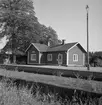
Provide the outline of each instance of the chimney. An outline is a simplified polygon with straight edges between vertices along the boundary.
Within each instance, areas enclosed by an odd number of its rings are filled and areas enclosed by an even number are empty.
[[[48,42],[48,46],[51,46],[51,38],[49,38]]]
[[[65,39],[62,40],[62,45],[66,44],[65,43]]]
[[[48,41],[48,46],[50,46],[50,41]]]

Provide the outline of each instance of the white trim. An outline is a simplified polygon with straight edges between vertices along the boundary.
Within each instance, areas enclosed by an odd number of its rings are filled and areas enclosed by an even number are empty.
[[[32,44],[32,42],[25,51],[26,53],[27,51],[30,47]]]
[[[69,50],[67,53],[67,67],[69,64]]]
[[[39,53],[39,61],[38,61],[40,65],[40,51]]]
[[[41,59],[42,53],[39,52],[39,64],[41,64]]]
[[[78,54],[73,54],[73,62],[78,62]],[[75,59],[74,60],[74,58],[75,58]]]
[[[27,48],[25,52],[27,52],[27,51],[31,46],[32,44],[40,53],[40,50],[33,44],[35,43],[31,43],[28,48]]]
[[[78,44],[79,44],[78,41],[77,43],[70,48],[69,48],[67,52],[73,48]]]
[[[40,51],[34,44],[34,43],[31,44],[34,46],[40,53]]]
[[[69,51],[73,48],[78,44],[79,44],[78,41],[77,43],[67,50],[67,64],[69,67]]]
[[[30,58],[31,61],[36,61],[37,59],[36,54],[34,53],[29,54],[31,55]],[[34,60],[33,57],[34,55],[35,56]],[[32,55],[33,55],[33,56],[32,56]]]
[[[83,52],[83,67],[85,64],[85,54]]]

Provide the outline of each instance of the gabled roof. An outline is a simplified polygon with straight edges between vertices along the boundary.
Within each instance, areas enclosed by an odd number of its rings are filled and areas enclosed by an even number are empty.
[[[34,45],[38,48],[40,52],[46,52],[48,48],[48,46],[44,44],[35,43],[31,43]]]
[[[63,45],[59,45],[54,47],[49,47],[47,50],[47,52],[51,52],[60,51],[68,51],[72,49],[73,47],[77,46],[85,53],[86,53],[85,49],[77,42],[73,42],[75,43],[68,43]]]
[[[46,52],[48,48],[48,46],[44,44],[36,43],[31,43],[27,49],[26,48],[26,52],[32,45],[40,52]]]
[[[34,43],[30,44],[30,46],[28,47],[26,51],[33,45],[39,52],[51,52],[64,51],[68,51],[74,47],[78,45],[79,49],[80,48],[85,54],[86,52],[82,46],[77,42],[73,42],[75,43],[68,43],[63,45],[61,44],[56,46],[50,47],[44,44]]]
[[[50,47],[46,50],[49,52],[56,51],[66,51],[78,43],[76,42],[72,43],[68,43],[63,45],[59,45],[54,47]]]

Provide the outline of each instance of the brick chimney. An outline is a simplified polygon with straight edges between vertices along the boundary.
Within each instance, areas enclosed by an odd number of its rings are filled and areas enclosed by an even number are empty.
[[[51,38],[49,38],[48,42],[48,46],[51,46]]]
[[[62,45],[66,44],[65,43],[65,39],[62,40]]]
[[[48,46],[51,46],[50,41],[48,41]]]

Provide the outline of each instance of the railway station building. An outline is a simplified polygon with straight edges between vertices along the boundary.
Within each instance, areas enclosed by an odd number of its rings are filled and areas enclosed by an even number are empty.
[[[62,43],[62,44],[51,47],[52,46],[48,46],[44,44],[35,43],[31,43],[27,49],[26,48],[27,60],[27,64],[36,65],[36,64],[45,65],[57,65],[72,66],[85,66],[85,56],[86,52],[84,48],[77,42],[73,42],[75,43]]]

